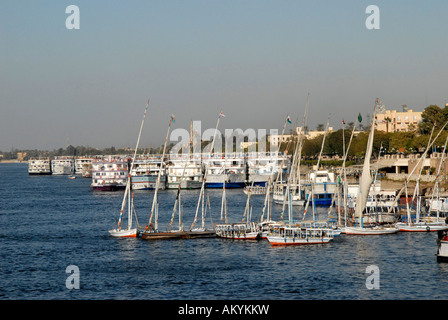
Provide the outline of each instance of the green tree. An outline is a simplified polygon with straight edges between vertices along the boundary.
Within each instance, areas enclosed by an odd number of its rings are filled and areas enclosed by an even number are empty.
[[[435,124],[440,127],[444,125],[448,118],[448,108],[446,107],[442,109],[436,105],[429,105],[422,113],[422,119],[418,127],[421,134],[430,134],[433,126]]]

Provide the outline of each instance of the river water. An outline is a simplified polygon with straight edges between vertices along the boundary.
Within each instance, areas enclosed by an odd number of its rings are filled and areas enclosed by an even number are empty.
[[[291,247],[272,247],[267,240],[253,241],[236,241],[217,238],[152,241],[137,239],[117,239],[109,237],[108,230],[115,227],[119,214],[123,192],[93,192],[90,187],[90,179],[78,178],[72,181],[65,176],[28,176],[26,164],[0,164],[0,300],[104,300],[108,299],[135,300],[443,300],[448,297],[448,264],[437,263],[435,255],[437,250],[436,233],[403,233],[381,236],[355,236],[341,235],[328,244]],[[241,221],[247,197],[240,188],[227,191],[229,222]],[[140,191],[134,194],[140,225],[148,223],[154,191]],[[159,224],[162,228],[169,224],[176,191],[166,190],[159,192],[160,212]],[[188,227],[193,221],[199,190],[182,191],[184,225]],[[209,189],[211,216],[215,224],[220,218],[221,190]],[[79,289],[68,289],[67,282],[72,273],[66,270],[69,265],[78,268]],[[264,196],[252,196],[253,220],[260,217]],[[274,205],[273,219],[278,219],[279,207]],[[295,219],[301,219],[301,211],[295,207]],[[326,209],[319,209],[318,215],[326,215]],[[210,214],[206,223],[211,225]]]

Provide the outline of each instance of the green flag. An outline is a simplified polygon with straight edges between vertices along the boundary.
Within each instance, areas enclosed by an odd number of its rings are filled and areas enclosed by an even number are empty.
[[[361,124],[362,120],[362,117],[360,112],[358,116],[358,120]]]

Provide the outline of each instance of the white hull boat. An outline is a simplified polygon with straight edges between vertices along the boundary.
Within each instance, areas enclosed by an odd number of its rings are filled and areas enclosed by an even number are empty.
[[[109,230],[109,234],[113,237],[122,238],[136,238],[137,236],[137,229],[135,228],[133,229],[122,230],[117,229]]]
[[[303,229],[299,227],[281,227],[275,230],[267,236],[268,241],[274,246],[297,245],[303,245],[322,244],[329,243],[333,238],[332,234],[325,229],[313,228],[307,228]]]
[[[397,223],[396,226],[399,230],[401,232],[430,232],[435,231],[448,230],[448,226],[446,223],[442,222],[437,223],[437,222],[430,223],[422,222],[416,222],[418,223],[413,223],[409,224],[405,223]]]
[[[342,229],[342,233],[344,233],[348,235],[376,235],[393,234],[398,233],[399,229],[395,227],[387,227],[378,226],[374,227],[345,227]]]

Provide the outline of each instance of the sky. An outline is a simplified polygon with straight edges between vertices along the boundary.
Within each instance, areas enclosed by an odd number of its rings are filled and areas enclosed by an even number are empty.
[[[281,129],[287,115],[301,124],[309,92],[309,108],[308,127],[312,129],[330,119],[330,126],[339,128],[343,119],[347,122],[354,121],[360,111],[363,116],[372,113],[375,99],[380,98],[386,108],[400,110],[405,103],[410,109],[421,111],[430,104],[444,105],[448,100],[448,44],[446,40],[448,5],[446,0],[415,1],[343,0],[336,1],[264,0],[201,0],[116,1],[48,0],[20,1],[4,0],[0,5],[0,150],[25,149],[50,150],[80,145],[101,148],[135,146],[146,102],[151,101],[140,143],[140,147],[159,146],[163,144],[171,114],[176,115],[173,127],[189,129],[191,120],[201,121],[202,130],[215,127],[220,109],[225,115],[218,129]],[[79,7],[80,29],[67,29],[66,20],[71,15],[65,11],[70,4]],[[380,29],[368,29],[365,22],[372,14],[365,11],[370,4],[379,7]]]

